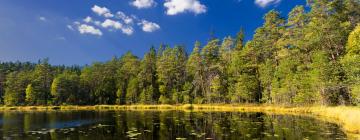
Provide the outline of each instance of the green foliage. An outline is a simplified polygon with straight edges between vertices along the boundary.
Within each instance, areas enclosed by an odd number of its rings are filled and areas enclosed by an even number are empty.
[[[346,81],[350,88],[354,103],[360,103],[360,54],[360,25],[359,25],[350,33],[347,44],[346,49],[347,54],[345,55],[341,61],[343,65],[346,72],[346,77],[347,75],[348,80]]]
[[[222,82],[219,76],[218,75],[216,76],[211,80],[210,87],[210,93],[208,95],[209,97],[207,98],[211,101],[209,102],[220,102],[221,100],[222,95],[221,94],[223,93],[221,92],[222,90],[221,91],[222,87],[221,81]]]
[[[6,84],[4,99],[5,106],[6,105],[21,105],[25,104],[25,95],[26,97],[25,91],[27,87],[27,86],[30,82],[30,80],[29,73],[26,71],[22,71],[24,72],[13,72],[8,74],[6,79],[7,79],[5,84]]]
[[[137,78],[139,71],[140,62],[137,57],[132,54],[132,53],[129,52],[120,58],[120,67],[117,71],[117,76],[116,78],[118,91],[117,89],[117,103],[120,104],[130,103],[134,103],[138,100],[137,97],[139,93],[139,82]]]
[[[32,105],[36,103],[36,96],[37,98],[36,92],[35,92],[33,87],[32,84],[28,84],[30,85],[27,85],[25,92],[26,96],[26,100],[28,104]]]
[[[144,89],[143,89],[140,95],[140,103],[145,104],[153,104],[154,102],[153,95],[154,97],[154,88],[151,86],[148,87]]]
[[[237,103],[242,103],[246,102],[247,103],[251,103],[256,102],[257,98],[258,99],[257,95],[258,85],[259,87],[258,82],[255,76],[255,75],[244,73],[237,79],[237,81],[234,86],[233,94],[231,97],[231,101]]]
[[[187,58],[186,53],[183,47],[177,46],[173,48],[167,47],[161,52],[163,53],[158,55],[157,66],[157,70],[156,68],[158,78],[157,81],[159,85],[159,89],[162,96],[167,98],[172,98],[175,103],[179,102],[177,98],[178,95],[172,95],[173,93],[177,94],[177,92],[182,90],[182,86],[186,80],[185,70],[186,60]]]
[[[204,95],[203,90],[204,92],[204,75],[203,77],[204,72],[202,60],[202,58],[200,54],[200,42],[196,42],[194,48],[187,61],[186,65],[187,81],[191,82],[191,86],[189,86],[189,94],[190,98],[194,99],[195,97],[202,96]]]
[[[47,59],[40,61],[38,65],[37,64],[33,73],[33,79],[32,77],[31,87],[33,88],[33,92],[28,96],[34,97],[32,98],[27,99],[28,103],[39,105],[46,105],[51,98],[50,93],[51,84],[53,79],[53,72],[49,63]]]
[[[235,46],[234,46],[236,51],[238,51],[242,50],[244,46],[244,42],[245,34],[243,29],[241,29],[237,34],[235,41]]]
[[[3,104],[4,100],[3,98],[5,93],[5,89],[6,75],[5,73],[0,71],[0,104]]]
[[[220,58],[220,42],[218,39],[214,39],[209,41],[207,45],[202,49],[200,54],[202,59],[203,68],[202,69],[203,73],[202,78],[202,82],[203,94],[202,94],[206,99],[206,103],[210,103],[213,101],[218,102],[218,100],[214,100],[214,97],[218,96],[213,94],[219,94],[217,93],[213,93],[212,89],[213,88],[215,83],[215,87],[219,86],[220,82],[217,79],[222,75],[221,71]]]
[[[139,88],[139,82],[137,78],[136,77],[132,79],[131,79],[128,85],[128,87],[126,91],[126,98],[127,104],[132,104],[137,103],[139,99],[138,98],[140,89]]]
[[[116,72],[118,64],[118,60],[115,58],[112,60],[104,64],[98,63],[94,63],[91,67],[87,67],[82,70],[80,77],[80,81],[82,90],[86,95],[84,95],[87,100],[92,103],[95,104],[115,104],[116,100],[116,93],[117,89],[116,82]]]
[[[58,75],[53,81],[51,87],[51,94],[53,97],[54,98],[53,101],[54,104],[58,105],[62,103],[71,104],[77,104],[80,99],[80,97],[78,96],[79,84],[80,80],[79,76],[76,73],[67,71],[63,73]]]
[[[170,102],[170,100],[166,97],[163,95],[161,95],[159,99],[159,103],[162,104],[169,104]]]
[[[141,94],[140,95],[140,102],[143,103],[156,103],[160,95],[157,80],[156,62],[157,60],[156,52],[153,46],[150,50],[148,53],[146,53],[141,63],[140,67],[140,71],[138,75],[138,78],[140,82],[140,87],[142,90]]]

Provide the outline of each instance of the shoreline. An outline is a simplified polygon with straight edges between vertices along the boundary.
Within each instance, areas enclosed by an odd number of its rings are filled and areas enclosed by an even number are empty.
[[[360,138],[360,107],[340,106],[333,107],[325,106],[319,106],[297,107],[278,106],[272,105],[240,105],[218,104],[194,104],[192,105],[188,104],[183,105],[105,105],[83,106],[20,106],[16,106],[10,107],[4,106],[0,107],[0,112],[9,111],[58,111],[89,110],[97,110],[101,111],[114,110],[120,110],[143,111],[168,111],[172,110],[189,111],[210,111],[217,112],[215,111],[228,112],[261,112],[269,114],[280,115],[293,115],[308,116],[313,117],[317,119],[323,120],[337,124],[347,133],[353,137]]]

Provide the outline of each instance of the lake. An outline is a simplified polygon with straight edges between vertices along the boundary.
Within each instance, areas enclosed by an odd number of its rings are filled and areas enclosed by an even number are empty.
[[[122,139],[171,140],[198,139],[202,140],[213,139],[219,140],[226,139],[286,139],[291,140],[302,139],[346,139],[346,135],[338,125],[331,123],[318,120],[310,117],[287,115],[272,115],[261,113],[221,112],[201,112],[179,111],[72,111],[24,112],[11,111],[7,112],[0,112],[0,134],[3,139],[52,139],[56,140],[60,139],[91,140]]]

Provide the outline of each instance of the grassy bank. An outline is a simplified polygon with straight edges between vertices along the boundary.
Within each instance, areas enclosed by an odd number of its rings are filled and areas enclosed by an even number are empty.
[[[270,114],[281,114],[304,115],[309,115],[317,118],[336,123],[342,126],[345,131],[352,134],[360,134],[360,107],[348,107],[344,106],[332,107],[319,106],[309,107],[288,107],[268,105],[97,105],[95,106],[31,106],[9,107],[0,107],[0,111],[36,111],[67,110],[138,110],[142,111],[147,110],[173,110],[196,111],[223,111],[221,112],[229,111],[252,112],[262,112]]]

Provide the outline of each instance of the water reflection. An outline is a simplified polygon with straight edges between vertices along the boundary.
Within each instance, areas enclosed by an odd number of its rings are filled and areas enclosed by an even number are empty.
[[[218,140],[227,139],[231,140],[244,139],[336,139],[345,139],[346,136],[337,125],[312,119],[313,118],[285,115],[268,115],[261,113],[220,112],[207,112],[157,111],[147,111],[143,112],[133,111],[70,111],[60,112],[28,112],[24,113],[18,112],[4,112],[0,113],[1,126],[0,133],[2,139],[52,139],[56,140],[61,139],[89,140],[112,139],[127,139],[166,140],[199,139],[214,139]]]

